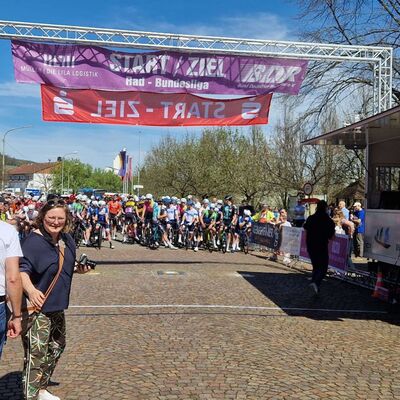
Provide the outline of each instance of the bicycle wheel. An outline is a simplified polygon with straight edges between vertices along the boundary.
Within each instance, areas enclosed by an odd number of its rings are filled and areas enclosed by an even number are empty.
[[[102,228],[100,228],[100,232],[99,230],[97,241],[96,246],[98,249],[101,249],[102,242],[103,238],[102,237]]]
[[[246,233],[243,237],[242,242],[242,249],[245,254],[248,254],[249,250],[249,242],[247,234]]]
[[[220,240],[221,244],[221,249],[224,254],[227,252],[227,240],[226,233],[224,232]]]
[[[190,236],[189,232],[188,227],[185,232],[184,241],[184,245],[186,250],[188,250],[191,246],[191,239],[189,239],[189,234]]]
[[[74,233],[74,240],[77,248],[79,248],[82,242],[83,238],[83,233],[82,229],[80,225],[78,225],[75,230]]]

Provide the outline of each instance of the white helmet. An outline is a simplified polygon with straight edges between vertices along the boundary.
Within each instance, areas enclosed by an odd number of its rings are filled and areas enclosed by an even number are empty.
[[[39,200],[39,196],[35,196],[31,199],[34,201],[38,201]]]
[[[89,200],[88,198],[86,201],[86,205],[87,203],[89,205],[91,202],[90,198]]]
[[[181,200],[181,203],[187,203],[187,202],[186,198],[181,198],[180,202]]]
[[[196,209],[200,209],[201,207],[201,203],[200,202],[196,202],[194,206]]]
[[[251,216],[251,211],[247,209],[244,210],[244,215],[247,216]]]
[[[205,204],[209,204],[210,203],[208,199],[206,198],[204,199],[203,199],[202,203]]]
[[[79,194],[76,196],[76,200],[82,200],[82,196],[83,195]]]
[[[98,206],[105,206],[106,204],[107,203],[103,200],[100,200],[98,204],[100,205]]]
[[[92,203],[93,206],[97,207],[98,205],[98,201],[97,200],[93,200]]]
[[[133,198],[135,202],[138,202],[139,201],[139,197],[136,195],[134,195]]]
[[[81,198],[81,200],[85,201],[89,198],[88,197],[87,195],[83,195]]]
[[[212,210],[216,208],[216,205],[214,203],[210,203],[209,208]]]
[[[29,210],[34,210],[35,208],[35,204],[29,204],[28,207]]]
[[[152,194],[148,193],[147,195],[146,193],[145,199],[148,200],[152,200],[153,198]]]

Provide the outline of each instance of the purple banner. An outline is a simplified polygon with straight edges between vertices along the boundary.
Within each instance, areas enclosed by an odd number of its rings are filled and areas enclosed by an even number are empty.
[[[347,271],[348,253],[348,238],[346,235],[342,235],[336,234],[334,238],[330,240],[328,245],[329,251],[329,267],[337,269],[343,271]],[[306,244],[306,235],[302,234],[301,240],[300,255],[301,258],[310,262]]]
[[[14,64],[15,77],[18,82],[29,83],[42,83],[64,88],[155,92],[160,93],[180,93],[250,95],[258,95],[273,92],[297,94],[299,90],[306,73],[308,62],[303,60],[217,54],[160,51],[135,53],[121,52],[94,46],[66,45],[51,45],[40,43],[12,41],[12,52]]]

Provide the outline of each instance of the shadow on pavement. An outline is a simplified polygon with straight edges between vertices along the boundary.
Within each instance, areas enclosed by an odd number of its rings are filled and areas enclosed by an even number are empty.
[[[0,378],[0,396],[1,400],[23,400],[22,383],[22,371],[16,371],[7,374]],[[54,386],[58,386],[60,383],[49,381],[49,387]]]
[[[22,387],[22,375],[20,371],[16,372],[12,372],[7,374],[0,378],[0,388],[1,400],[23,400]]]
[[[388,312],[387,304],[373,298],[369,290],[334,279],[327,278],[322,284],[319,296],[315,296],[308,286],[310,282],[304,273],[285,273],[242,271],[237,271],[243,278],[279,307],[287,314],[293,316],[302,316],[317,320],[331,320],[338,321],[346,319],[381,320],[396,325],[400,325],[400,314]]]

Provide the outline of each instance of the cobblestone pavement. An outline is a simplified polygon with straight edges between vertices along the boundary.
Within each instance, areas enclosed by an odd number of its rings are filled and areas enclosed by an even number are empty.
[[[153,250],[117,243],[115,249],[84,249],[88,256],[100,262],[94,273],[74,277],[70,308],[67,313],[68,346],[53,376],[54,384],[50,390],[64,400],[105,399],[154,400],[199,399],[400,399],[400,335],[399,320],[385,311],[385,305],[371,298],[369,291],[332,279],[325,281],[320,299],[315,299],[308,291],[307,275],[254,255],[213,253],[163,249]],[[22,363],[22,348],[19,340],[8,341],[0,364],[0,400],[20,399],[20,374]]]

